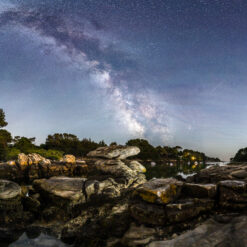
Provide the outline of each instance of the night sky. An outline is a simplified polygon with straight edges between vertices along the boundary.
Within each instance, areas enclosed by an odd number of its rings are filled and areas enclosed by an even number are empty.
[[[0,0],[0,108],[4,108],[9,124],[7,128],[14,135],[37,137],[37,143],[44,142],[47,135],[57,132],[66,132],[76,134],[80,138],[90,138],[97,141],[104,139],[108,143],[115,141],[124,144],[129,138],[145,138],[155,145],[176,145],[202,151],[208,155],[228,159],[241,147],[247,147],[247,58],[247,1],[242,0],[21,0]]]

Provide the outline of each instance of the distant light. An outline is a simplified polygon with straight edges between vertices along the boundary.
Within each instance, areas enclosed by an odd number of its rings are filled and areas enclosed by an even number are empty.
[[[194,156],[192,156],[191,159],[194,160],[197,158]]]

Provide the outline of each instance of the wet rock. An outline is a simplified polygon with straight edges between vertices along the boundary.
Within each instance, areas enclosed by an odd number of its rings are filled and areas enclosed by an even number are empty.
[[[119,146],[115,145],[117,146],[109,146],[97,148],[96,150],[89,152],[87,156],[90,157],[94,157],[110,159],[115,159],[113,158],[120,159],[125,159],[128,157],[136,155],[140,152],[140,149],[138,147],[130,146]]]
[[[184,183],[183,188],[183,192],[186,196],[200,198],[214,198],[216,195],[216,185],[214,184],[200,184]]]
[[[161,226],[166,224],[167,222],[167,218],[166,214],[165,209],[162,205],[158,205],[146,203],[136,203],[130,206],[130,212],[132,217],[140,223],[143,224],[148,224]]]
[[[181,191],[183,184],[183,183],[175,179],[171,178],[166,178],[168,179],[152,179],[136,188],[136,189],[133,194],[139,196],[143,200],[147,202],[154,203],[163,204],[167,204],[174,201],[176,199],[180,196]]]
[[[218,183],[219,191],[219,206],[234,209],[238,209],[247,208],[247,204],[246,183],[244,181],[232,180],[225,180],[227,181],[222,181]]]

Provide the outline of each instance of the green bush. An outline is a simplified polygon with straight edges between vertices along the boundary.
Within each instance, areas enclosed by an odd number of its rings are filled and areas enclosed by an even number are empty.
[[[15,148],[9,148],[7,152],[7,160],[13,160],[17,159],[19,153],[21,153],[21,151],[19,149]]]
[[[45,156],[43,156],[49,159],[56,160],[62,159],[61,158],[63,157],[63,153],[62,151],[54,150],[49,149],[48,151],[47,149]]]
[[[58,160],[62,158],[63,156],[63,152],[58,150],[54,150],[50,149],[48,150],[36,148],[32,148],[32,149],[27,150],[26,154],[32,153],[36,153],[46,158],[53,160]]]

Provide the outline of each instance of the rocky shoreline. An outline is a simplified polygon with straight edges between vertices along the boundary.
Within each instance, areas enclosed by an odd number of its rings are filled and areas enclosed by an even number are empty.
[[[245,230],[247,225],[246,209],[247,203],[247,164],[232,164],[222,167],[212,167],[203,170],[184,181],[173,178],[145,180],[145,167],[135,160],[128,160],[128,157],[136,155],[141,151],[136,147],[113,146],[100,148],[89,153],[86,161],[77,161],[72,155],[67,155],[59,162],[53,162],[35,154],[26,155],[20,154],[18,160],[0,164],[0,240],[7,245],[17,239],[24,231],[33,238],[41,232],[61,238],[64,242],[78,246],[120,246],[147,246],[151,247],[170,246],[225,246],[230,237],[232,246],[246,246]]]

